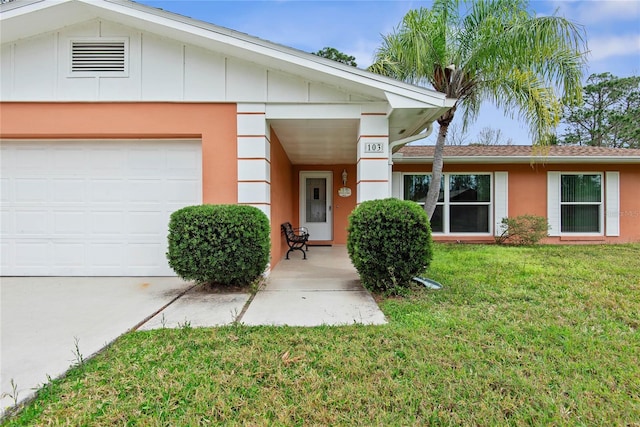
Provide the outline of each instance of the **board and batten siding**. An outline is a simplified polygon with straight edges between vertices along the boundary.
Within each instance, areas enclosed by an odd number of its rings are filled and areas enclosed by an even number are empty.
[[[169,101],[208,102],[291,102],[306,103],[380,101],[342,92],[336,88],[304,79],[298,76],[266,68],[249,61],[229,56],[197,46],[185,44],[165,37],[102,20],[94,20],[52,32],[0,45],[0,101]],[[125,39],[127,46],[126,75],[76,77],[70,70],[72,40]]]

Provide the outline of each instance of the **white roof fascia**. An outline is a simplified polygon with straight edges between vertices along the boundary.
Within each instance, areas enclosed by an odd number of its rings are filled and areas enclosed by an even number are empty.
[[[0,19],[5,20],[39,10],[70,2],[77,2],[122,16],[127,16],[138,21],[143,21],[164,28],[164,32],[175,38],[193,42],[188,35],[205,39],[250,52],[254,55],[260,55],[267,66],[278,68],[278,64],[273,61],[282,61],[300,68],[304,68],[311,72],[333,77],[330,81],[339,88],[343,84],[363,85],[367,87],[423,102],[426,108],[448,107],[451,101],[443,94],[433,90],[412,85],[305,52],[264,40],[239,32],[130,1],[122,0],[47,0],[34,3],[26,3],[21,7],[15,7],[2,13]]]
[[[629,164],[640,163],[640,156],[537,156],[444,156],[443,161],[447,163],[482,164],[504,164],[517,163],[526,164],[530,163],[555,164],[598,164],[602,163],[613,164]],[[410,164],[419,163],[433,163],[433,156],[412,156],[404,157],[401,152],[393,155],[393,162],[397,164],[402,163]]]
[[[422,101],[418,100],[414,98],[408,98],[397,93],[385,92],[385,95],[388,101],[392,108],[397,108],[401,109],[408,108],[427,108],[429,105]],[[452,107],[456,104],[456,99],[450,98],[445,98],[442,107],[447,109]]]

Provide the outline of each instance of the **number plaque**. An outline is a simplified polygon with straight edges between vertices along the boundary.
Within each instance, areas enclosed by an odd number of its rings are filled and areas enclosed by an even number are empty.
[[[384,149],[383,143],[365,143],[364,150],[365,153],[381,153],[385,150]]]

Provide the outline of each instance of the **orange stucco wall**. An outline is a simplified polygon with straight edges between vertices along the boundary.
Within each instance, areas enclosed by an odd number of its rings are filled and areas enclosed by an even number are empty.
[[[236,104],[144,103],[0,103],[0,138],[33,139],[117,139],[200,138],[202,142],[203,184],[203,203],[237,203],[237,141]]]
[[[299,224],[300,214],[299,210],[300,202],[299,196],[300,176],[300,172],[305,171],[329,171],[333,173],[333,186],[332,190],[333,194],[333,241],[321,242],[312,241],[312,243],[341,244],[347,244],[348,215],[355,209],[357,197],[356,190],[356,177],[357,170],[355,165],[295,165],[293,169],[293,186],[294,190],[293,205],[293,216],[295,224]],[[347,185],[352,191],[351,196],[344,198],[338,196],[338,190],[342,186],[342,171],[346,169],[348,176]]]
[[[443,172],[486,172],[503,171],[508,172],[508,208],[509,216],[532,214],[547,217],[547,171],[578,172],[599,172],[616,171],[620,172],[620,236],[582,237],[550,237],[545,240],[546,243],[613,243],[640,242],[640,166],[624,164],[488,164],[481,165],[456,164],[444,164]],[[392,169],[397,172],[431,172],[431,164],[395,164]],[[493,237],[454,236],[439,236],[435,235],[433,240],[448,241],[454,240],[469,241],[480,241],[493,242]]]
[[[271,252],[271,267],[275,266],[282,258],[288,249],[285,239],[280,230],[280,224],[287,222],[294,224],[293,211],[293,167],[276,134],[272,128],[270,137],[271,155],[271,239],[272,243]]]

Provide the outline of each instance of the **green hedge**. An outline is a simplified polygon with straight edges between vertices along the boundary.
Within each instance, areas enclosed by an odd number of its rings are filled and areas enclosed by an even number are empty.
[[[423,272],[432,260],[432,247],[431,230],[428,218],[422,207],[414,202],[395,199],[385,199],[362,202],[352,213],[349,218],[348,237],[348,251],[352,262],[359,273],[364,286],[371,290],[393,293],[397,293],[407,286],[413,277]]]
[[[255,207],[238,205],[199,205],[186,207],[175,212],[171,215],[168,238],[169,244],[167,255],[170,267],[183,279],[196,281],[200,283],[217,283],[225,285],[248,285],[266,270],[270,254],[270,228],[269,221],[265,214]]]

